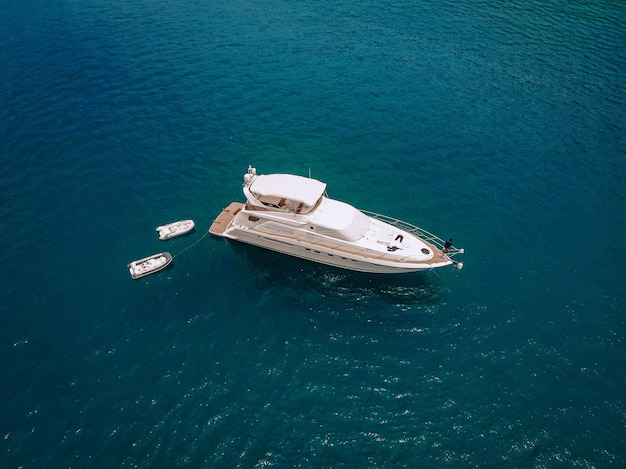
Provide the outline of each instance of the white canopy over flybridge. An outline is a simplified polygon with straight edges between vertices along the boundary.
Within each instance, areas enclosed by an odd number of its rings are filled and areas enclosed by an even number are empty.
[[[257,175],[249,186],[250,191],[259,197],[275,197],[281,199],[285,199],[301,203],[307,206],[313,206],[323,194],[326,188],[326,184],[318,180],[295,175],[284,174]]]

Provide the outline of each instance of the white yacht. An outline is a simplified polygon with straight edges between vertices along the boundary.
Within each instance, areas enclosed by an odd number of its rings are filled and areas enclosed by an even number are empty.
[[[326,184],[315,179],[287,174],[257,175],[256,169],[250,166],[244,177],[243,190],[247,203],[233,202],[221,212],[213,222],[209,230],[211,234],[324,264],[356,271],[372,273],[397,273],[421,271],[452,265],[460,269],[464,265],[451,257],[464,251],[453,246],[452,240],[446,241],[411,224],[375,213],[357,209],[349,204],[329,198],[326,194]]]

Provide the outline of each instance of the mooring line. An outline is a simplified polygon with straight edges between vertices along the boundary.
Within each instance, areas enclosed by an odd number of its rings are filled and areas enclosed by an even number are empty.
[[[200,239],[199,239],[192,244],[181,251],[172,256],[173,259],[193,247],[201,241],[210,233],[208,229],[207,230]]]

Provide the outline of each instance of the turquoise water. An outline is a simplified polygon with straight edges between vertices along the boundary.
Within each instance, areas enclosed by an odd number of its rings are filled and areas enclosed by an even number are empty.
[[[626,465],[625,341],[626,281],[626,7],[621,1],[439,2],[220,1],[0,2],[0,233],[3,289],[0,298],[0,437],[0,467],[618,467]],[[231,201],[242,201],[241,181],[249,163],[261,173],[309,173],[327,183],[331,197],[417,224],[465,248],[464,268],[389,277],[350,273],[203,236],[215,216]],[[176,255],[173,268],[136,282],[129,278],[126,263],[164,249]],[[160,224],[187,218],[197,221],[194,234],[162,243],[154,230]]]

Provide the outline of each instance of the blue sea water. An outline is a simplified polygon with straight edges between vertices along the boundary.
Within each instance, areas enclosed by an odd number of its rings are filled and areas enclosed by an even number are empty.
[[[0,228],[2,289],[0,296],[0,466],[5,468],[82,467],[626,467],[626,267],[626,5],[621,0],[404,1],[159,1],[0,1]],[[419,225],[465,248],[464,269],[392,276],[354,274],[203,236],[214,217],[231,201],[242,201],[241,181],[249,163],[261,173],[286,172],[313,176],[327,182],[330,196]],[[175,254],[174,267],[136,282],[129,278],[126,263],[164,249]],[[162,243],[154,227],[186,217],[197,221],[194,234]]]

